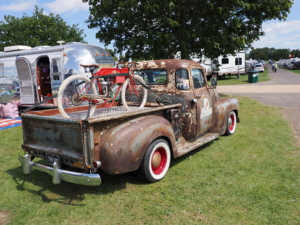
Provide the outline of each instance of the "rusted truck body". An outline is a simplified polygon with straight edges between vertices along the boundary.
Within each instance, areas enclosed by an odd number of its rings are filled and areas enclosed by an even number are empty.
[[[25,153],[25,157],[19,156],[25,174],[29,174],[34,170],[39,170],[50,174],[53,178],[53,183],[58,184],[63,181],[90,186],[97,186],[101,184],[100,171],[110,174],[121,174],[136,171],[139,177],[148,182],[155,182],[161,180],[167,173],[171,159],[179,157],[224,134],[229,135],[233,134],[239,121],[238,114],[238,100],[234,98],[220,98],[215,88],[206,79],[205,70],[200,64],[190,60],[156,60],[139,62],[137,74],[143,77],[146,83],[156,95],[172,104],[160,105],[156,102],[154,95],[149,94],[145,108],[127,111],[120,105],[109,108],[98,108],[92,117],[87,119],[69,118],[62,118],[57,109],[30,112],[21,114],[23,126],[23,137],[24,141],[22,147]],[[50,166],[43,165],[32,161],[33,157],[46,159]],[[77,108],[82,110],[82,106]]]

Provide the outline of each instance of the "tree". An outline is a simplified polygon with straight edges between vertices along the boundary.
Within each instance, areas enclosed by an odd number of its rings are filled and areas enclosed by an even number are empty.
[[[292,54],[294,58],[295,57],[300,57],[300,50],[296,49],[295,50],[285,49],[266,48],[258,48],[252,50],[249,55],[249,58],[256,59],[261,59],[266,60],[271,59],[273,60],[288,59],[290,54]]]
[[[293,50],[289,53],[293,55],[293,57],[297,57],[300,58],[300,50],[299,49],[295,49]]]
[[[258,49],[253,49],[250,53],[250,58],[255,59],[260,59],[264,60],[268,59],[268,49],[264,48],[263,49],[261,48],[256,48]]]
[[[210,58],[214,58],[220,55],[230,54],[250,47],[252,42],[259,39],[259,36],[263,34],[261,26],[264,21],[275,19],[284,20],[287,16],[293,0],[221,0],[108,0],[82,0],[90,5],[90,15],[87,21],[89,28],[96,28],[100,30],[96,33],[96,37],[107,45],[114,41],[114,47],[118,54],[126,50],[126,58],[142,58],[146,59],[173,58],[175,54],[179,52],[182,58],[189,58],[192,56],[200,57],[203,55]]]
[[[83,30],[78,30],[78,24],[70,26],[66,24],[60,16],[52,13],[48,15],[43,14],[43,9],[40,9],[36,6],[32,16],[30,18],[27,14],[23,14],[22,18],[18,18],[9,15],[4,17],[6,22],[0,21],[0,51],[4,49],[5,46],[20,45],[25,45],[33,47],[35,46],[46,45],[52,46],[57,45],[56,41],[63,40],[66,42],[73,42],[71,41],[87,43],[83,39],[87,36],[83,34]]]

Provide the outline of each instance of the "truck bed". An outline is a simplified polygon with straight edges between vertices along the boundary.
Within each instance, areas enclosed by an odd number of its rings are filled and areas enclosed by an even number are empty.
[[[100,108],[96,109],[94,114],[87,119],[88,122],[91,123],[111,120],[129,117],[136,116],[141,114],[145,114],[163,110],[169,109],[182,106],[180,105],[182,104],[160,105],[153,103],[152,105],[151,103],[142,108],[130,106],[131,111],[127,111],[123,106],[117,106],[105,108]],[[86,116],[87,112],[86,108],[82,107],[72,107],[72,113],[69,113],[70,118],[63,118],[59,113],[58,109],[38,111],[33,111],[21,114],[21,118],[33,118],[41,120],[66,121],[71,121],[86,120]]]
[[[46,158],[47,154],[60,155],[61,161],[65,164],[72,165],[78,161],[84,160],[88,163],[91,157],[88,151],[90,143],[94,143],[94,137],[99,136],[100,132],[112,127],[119,125],[121,121],[124,122],[133,118],[137,117],[142,114],[147,115],[163,115],[165,110],[181,106],[181,104],[171,104],[173,105],[151,106],[153,107],[148,106],[141,109],[138,107],[131,107],[132,111],[128,111],[122,106],[117,106],[113,107],[96,109],[94,115],[86,120],[81,118],[83,114],[85,119],[86,115],[86,111],[81,109],[83,107],[74,107],[76,112],[70,114],[71,118],[63,118],[57,109],[38,111],[33,111],[21,114],[23,126],[23,135],[24,143],[22,148],[31,155],[42,158]]]

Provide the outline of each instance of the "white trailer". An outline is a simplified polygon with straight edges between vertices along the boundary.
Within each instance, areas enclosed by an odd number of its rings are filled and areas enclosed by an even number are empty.
[[[206,70],[206,75],[209,77],[211,77],[213,74],[214,67],[213,60],[206,58],[202,58],[202,60],[200,62],[201,66],[203,66]]]
[[[74,42],[71,42],[64,45],[54,46],[41,46],[32,48],[27,46],[12,46],[4,48],[4,52],[0,52],[0,101],[3,103],[9,102],[13,96],[5,96],[1,93],[13,93],[19,91],[21,104],[26,105],[32,105],[41,102],[46,98],[56,94],[60,85],[64,79],[74,74],[85,74],[84,70],[79,64],[98,64],[102,67],[114,67],[114,61],[112,57],[107,51],[100,47],[91,45]],[[46,105],[51,105],[51,101]],[[11,84],[6,83],[10,80]]]
[[[235,75],[239,77],[240,74],[245,74],[246,63],[245,60],[245,52],[236,52],[235,55],[219,56],[218,58],[214,59],[213,64],[214,67],[212,72],[213,74],[217,74],[220,79],[225,79],[226,75],[227,76],[231,77],[231,75]]]
[[[202,59],[196,58],[192,58],[193,61],[199,62],[202,66],[206,68],[206,74],[207,76],[211,76],[215,74],[218,75],[219,80],[220,79],[225,79],[226,76],[229,76],[234,75],[239,76],[240,74],[244,74],[246,73],[245,68],[246,70],[245,52],[236,52],[235,56],[230,54],[225,57],[223,56],[219,56],[218,58],[214,59],[213,60],[205,57],[200,58]]]

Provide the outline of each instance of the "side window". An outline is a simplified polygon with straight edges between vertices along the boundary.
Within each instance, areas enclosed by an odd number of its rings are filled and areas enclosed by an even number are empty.
[[[193,70],[192,68],[192,72],[193,84],[195,89],[204,87],[205,85],[206,87],[206,82],[203,75],[202,71],[199,69],[194,68]]]
[[[235,58],[235,65],[242,65],[242,58]]]
[[[53,80],[60,80],[61,74],[61,59],[59,58],[55,59],[52,59],[52,74]]]
[[[188,72],[186,69],[181,69],[177,70],[175,74],[176,80],[176,88],[180,90],[186,90],[190,89],[189,85],[189,81]]]
[[[222,58],[222,64],[229,64],[229,58]]]
[[[0,78],[3,77],[4,77],[4,64],[2,63],[0,63]]]

